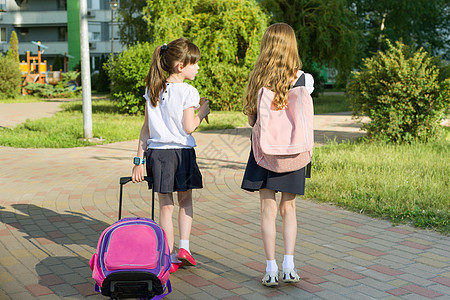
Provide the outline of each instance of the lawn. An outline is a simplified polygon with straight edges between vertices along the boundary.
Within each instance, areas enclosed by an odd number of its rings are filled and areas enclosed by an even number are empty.
[[[357,141],[352,143],[332,144],[321,147],[317,147],[314,151],[312,178],[307,180],[305,197],[314,199],[318,201],[329,202],[348,209],[373,216],[388,219],[395,223],[410,223],[418,227],[432,228],[445,234],[450,234],[449,214],[450,200],[450,162],[449,157],[450,133],[447,129],[446,138],[436,142],[401,145],[375,144],[365,141]]]
[[[24,123],[18,125],[12,129],[8,128],[0,128],[0,145],[13,147],[28,148],[67,148],[85,146],[101,143],[110,143],[138,139],[140,130],[142,126],[144,119],[143,115],[128,115],[119,113],[117,107],[113,101],[105,100],[92,101],[93,134],[95,138],[101,139],[101,141],[90,142],[83,139],[83,126],[82,101],[75,101],[60,104],[64,111],[56,113],[53,117],[34,120],[28,120]],[[223,129],[245,126],[247,120],[246,116],[241,113],[231,112],[212,112],[209,117],[210,124],[203,122],[198,130]]]
[[[318,97],[313,99],[314,101],[314,114],[321,114],[339,112],[349,112],[352,110],[350,102],[344,94],[323,94]]]

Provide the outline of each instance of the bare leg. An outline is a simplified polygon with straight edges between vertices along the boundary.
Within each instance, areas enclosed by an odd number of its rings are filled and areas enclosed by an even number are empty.
[[[174,246],[174,236],[173,223],[172,219],[174,208],[173,197],[173,193],[158,193],[159,205],[160,205],[159,216],[159,221],[161,228],[165,231],[170,251],[172,253]]]
[[[280,204],[280,213],[282,217],[283,225],[283,235],[285,255],[293,255],[296,241],[297,233],[296,205],[295,200],[296,195],[291,193],[287,193],[283,192]]]
[[[276,227],[275,223],[277,214],[277,205],[275,197],[275,191],[267,189],[258,190],[260,194],[261,208],[261,229],[266,258],[268,260],[275,260],[275,247],[276,231]]]
[[[191,231],[193,216],[192,193],[192,189],[184,192],[178,192],[178,200],[180,208],[179,209],[178,222],[179,228],[180,240],[189,240]]]

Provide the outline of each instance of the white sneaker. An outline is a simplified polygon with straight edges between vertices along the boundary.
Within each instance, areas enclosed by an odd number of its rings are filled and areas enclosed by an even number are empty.
[[[287,268],[283,269],[283,282],[288,283],[296,283],[300,281],[300,278],[295,269],[294,269]]]
[[[279,276],[277,272],[267,272],[262,280],[262,285],[267,286],[277,286],[278,284],[278,278]]]

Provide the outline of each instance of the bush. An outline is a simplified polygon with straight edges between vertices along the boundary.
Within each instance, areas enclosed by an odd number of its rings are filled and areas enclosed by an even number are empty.
[[[28,94],[29,94],[44,98],[56,98],[60,97],[62,98],[78,96],[81,92],[81,87],[78,87],[77,81],[76,81],[79,75],[79,72],[71,71],[72,72],[62,73],[62,80],[55,86],[48,84],[33,83],[29,83],[24,87]]]
[[[20,94],[20,88],[22,81],[21,72],[19,68],[19,63],[13,58],[7,56],[3,56],[0,52],[0,98],[14,98]]]
[[[358,116],[367,115],[370,119],[370,123],[364,124],[362,128],[366,129],[369,137],[397,143],[410,142],[414,140],[425,141],[431,140],[437,137],[441,131],[440,121],[444,117],[444,113],[449,104],[450,90],[449,79],[439,82],[439,71],[433,63],[433,59],[422,48],[415,52],[400,42],[396,42],[394,46],[389,42],[389,48],[386,53],[380,52],[371,58],[365,59],[362,70],[353,73],[353,77],[349,83],[347,90],[353,104],[353,115]]]
[[[120,111],[135,114],[139,112],[144,112],[145,108],[145,100],[143,97],[145,90],[144,78],[145,78],[150,67],[151,59],[155,46],[148,43],[139,43],[124,51],[113,60],[114,67],[111,69],[110,62],[106,62],[104,67],[108,69],[110,79],[113,83],[113,98],[117,100]]]
[[[119,100],[119,105],[122,111],[130,113],[136,113],[144,110],[144,100],[142,96],[145,88],[143,81],[149,69],[153,52],[156,46],[183,36],[188,38],[200,48],[202,56],[199,62],[200,70],[196,80],[190,83],[198,89],[201,96],[212,99],[211,108],[215,110],[240,110],[242,106],[242,96],[248,77],[249,71],[257,57],[260,40],[267,24],[267,18],[255,0],[184,0],[180,1],[156,0],[148,2],[144,10],[149,26],[150,39],[154,44],[143,43],[130,48],[122,53],[114,62],[114,69],[108,70],[114,84],[113,97]]]

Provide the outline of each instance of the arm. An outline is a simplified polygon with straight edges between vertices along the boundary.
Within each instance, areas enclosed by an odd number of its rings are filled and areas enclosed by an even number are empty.
[[[147,140],[150,138],[149,133],[148,123],[148,119],[147,106],[145,109],[145,118],[144,123],[141,129],[138,145],[137,153],[137,157],[144,158],[144,153],[147,147]],[[132,174],[132,182],[140,182],[144,180],[144,172],[145,166],[146,165],[142,164],[137,166],[136,165],[133,167]]]
[[[209,101],[205,101],[200,107],[196,116],[195,113],[195,109],[194,107],[190,107],[184,110],[183,113],[183,128],[187,134],[190,134],[195,131],[195,130],[200,124],[203,119],[204,118],[209,114],[210,110],[209,105]]]

